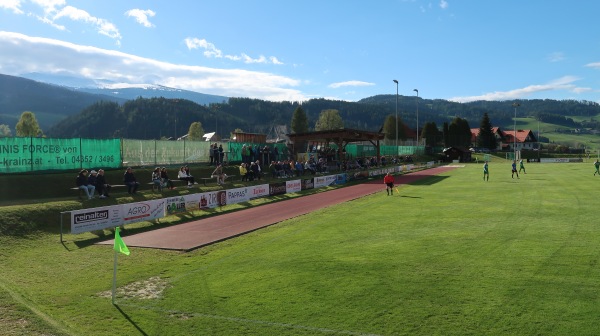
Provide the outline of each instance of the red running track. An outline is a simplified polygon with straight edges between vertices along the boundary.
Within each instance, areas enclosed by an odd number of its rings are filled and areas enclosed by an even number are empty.
[[[364,183],[315,194],[228,213],[199,220],[123,237],[123,239],[128,247],[139,247],[189,251],[237,236],[324,208],[385,190],[382,178]],[[396,185],[407,184],[411,182],[448,171],[456,167],[443,166],[416,172],[395,176]],[[109,240],[98,244],[113,245],[113,240]]]

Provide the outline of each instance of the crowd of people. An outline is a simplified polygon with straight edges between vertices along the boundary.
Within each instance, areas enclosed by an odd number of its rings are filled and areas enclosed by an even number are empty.
[[[316,158],[314,154],[310,154],[308,160],[271,160],[268,167],[262,167],[260,157],[279,158],[278,148],[266,146],[262,149],[257,146],[243,145],[242,150],[242,161],[238,168],[242,182],[260,180],[266,174],[272,178],[284,178],[301,177],[305,175],[315,175],[319,173],[327,173],[333,169],[344,171],[358,169],[365,169],[373,166],[384,165],[390,163],[409,162],[413,159],[409,157],[404,158],[398,157],[389,159],[383,155],[378,162],[377,157],[360,158],[350,161],[330,162],[323,156]],[[96,191],[101,199],[110,197],[111,185],[106,181],[104,169],[97,170],[99,171],[82,169],[75,180],[77,188],[84,192],[88,199],[93,199]],[[210,177],[215,178],[218,185],[224,185],[228,176],[224,170],[224,154],[222,145],[214,143],[211,147],[209,164],[216,166]],[[166,167],[157,167],[151,172],[150,180],[153,188],[162,191],[164,187],[170,190],[175,189],[174,182],[169,176]],[[123,177],[123,181],[128,193],[132,195],[136,194],[140,186],[132,167],[127,167]],[[196,179],[190,172],[189,166],[185,165],[178,170],[176,179],[185,182],[190,189],[197,183]]]

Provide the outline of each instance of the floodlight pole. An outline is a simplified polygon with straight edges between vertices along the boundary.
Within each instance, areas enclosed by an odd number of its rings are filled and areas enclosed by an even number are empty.
[[[416,107],[417,105],[416,114],[416,133],[417,147],[419,143],[419,93],[418,89],[416,89],[412,90],[416,92]]]
[[[517,132],[516,125],[517,107],[521,106],[520,105],[520,103],[513,103],[512,105],[514,108],[514,143],[513,148],[514,152],[514,156],[513,158],[515,162],[516,160],[516,152],[517,152],[516,148],[516,144]]]
[[[395,130],[396,132],[395,137],[395,141],[396,151],[397,153],[398,139],[398,81],[394,79],[393,82],[396,83],[396,96],[395,121]]]

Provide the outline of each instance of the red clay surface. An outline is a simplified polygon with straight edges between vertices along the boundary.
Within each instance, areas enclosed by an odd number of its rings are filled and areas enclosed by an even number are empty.
[[[225,214],[155,230],[132,235],[128,235],[123,231],[122,237],[128,247],[139,247],[189,251],[237,236],[324,208],[385,190],[383,178],[356,185],[292,199]],[[402,175],[395,176],[396,185],[407,184],[417,180],[442,173],[455,168],[444,166]],[[113,245],[113,240],[100,242],[99,244]],[[247,218],[253,218],[249,222]]]

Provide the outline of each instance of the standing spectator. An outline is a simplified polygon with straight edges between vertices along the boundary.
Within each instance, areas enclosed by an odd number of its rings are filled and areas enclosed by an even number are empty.
[[[89,185],[88,182],[88,171],[84,169],[82,169],[79,173],[76,179],[76,185],[80,190],[84,190],[88,199],[92,199],[94,197],[95,187],[94,185]]]
[[[209,148],[208,152],[209,150],[209,156],[210,160],[209,165],[211,165],[212,166],[214,162],[214,155],[213,148],[213,144],[210,144]]]
[[[262,173],[262,169],[260,165],[260,160],[256,160],[256,162],[253,162],[250,168],[253,173],[253,176],[258,180],[262,179],[261,178]]]
[[[219,158],[219,163],[223,164],[224,162],[224,150],[222,146],[222,144],[220,144],[218,148]]]
[[[217,143],[214,143],[213,148],[214,163],[216,167],[219,163],[219,160],[220,156],[218,148]]]
[[[248,148],[245,143],[241,148],[241,152],[242,162],[245,163],[249,163],[248,161],[249,153]]]
[[[161,170],[161,174],[160,174],[162,182],[163,185],[168,186],[169,189],[175,189],[174,185],[172,180],[169,179],[167,172],[166,167],[162,167]]]
[[[594,177],[596,174],[600,175],[600,161],[597,159],[594,163],[595,170]]]
[[[107,183],[107,182],[105,178],[105,171],[102,169],[98,169],[98,174],[96,178],[96,189],[98,192],[100,198],[103,198],[110,197],[109,193],[111,188],[111,185]]]
[[[138,189],[140,184],[137,181],[135,176],[131,167],[127,167],[126,172],[125,171],[123,180],[128,189],[128,193],[131,194],[136,194],[137,190]]]

